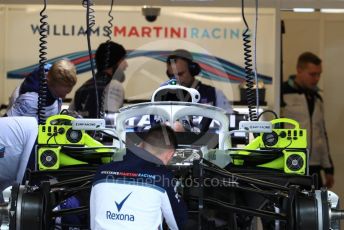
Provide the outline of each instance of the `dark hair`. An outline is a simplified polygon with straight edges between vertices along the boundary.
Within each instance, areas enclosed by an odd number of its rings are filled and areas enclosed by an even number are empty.
[[[184,49],[176,49],[178,50],[174,50],[167,58],[167,62],[170,63],[171,59],[175,59],[178,58],[183,59],[189,62],[193,62],[193,58],[191,53],[188,51]]]
[[[171,60],[174,60],[181,59],[187,62],[189,71],[192,76],[196,76],[197,75],[201,72],[201,68],[199,64],[195,62],[194,61],[192,55],[189,51],[182,49],[178,49],[174,51],[167,57],[166,63],[171,64]]]
[[[304,68],[306,64],[311,63],[318,66],[319,65],[320,65],[322,61],[319,57],[314,54],[310,52],[303,52],[298,58],[297,64],[297,68]]]
[[[126,54],[126,52],[125,48],[121,45],[112,41],[106,41],[108,42],[101,43],[98,47],[95,55],[95,59],[98,73],[99,72],[101,72],[108,68],[113,67],[111,68],[117,67],[117,66],[121,60],[125,58]]]
[[[160,124],[151,127],[148,132],[144,135],[143,140],[145,142],[155,147],[166,149],[172,149],[170,148],[176,149],[178,146],[176,136],[174,130],[170,127],[166,125]]]

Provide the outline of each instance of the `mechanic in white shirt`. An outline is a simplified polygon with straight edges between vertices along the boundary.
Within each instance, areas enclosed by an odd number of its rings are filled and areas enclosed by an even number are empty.
[[[26,170],[30,155],[34,146],[38,133],[38,129],[37,120],[32,117],[4,117],[0,119],[0,196],[2,195],[2,191],[13,183],[16,182],[21,184]]]
[[[147,132],[139,146],[129,145],[123,161],[114,162],[100,166],[94,178],[91,194],[90,203],[90,221],[92,230],[118,229],[125,230],[127,229],[134,230],[138,229],[143,230],[162,229],[163,218],[171,230],[183,229],[187,220],[186,208],[183,201],[176,192],[176,182],[170,170],[165,166],[170,160],[174,154],[177,144],[174,132],[169,126],[161,125],[155,125]]]

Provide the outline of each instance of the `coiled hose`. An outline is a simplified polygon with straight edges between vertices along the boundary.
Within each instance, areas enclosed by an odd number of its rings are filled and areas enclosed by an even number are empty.
[[[246,91],[246,95],[249,112],[249,119],[252,121],[256,121],[258,120],[257,116],[256,103],[256,96],[254,88],[254,74],[252,70],[253,63],[252,65],[251,44],[250,46],[251,41],[249,31],[249,27],[245,17],[244,10],[244,0],[242,0],[242,17],[246,28],[243,33],[244,56],[245,73],[246,83],[247,88]]]
[[[38,109],[37,113],[38,117],[38,123],[41,124],[45,124],[46,117],[45,113],[45,109],[47,101],[47,95],[48,89],[47,82],[45,74],[45,67],[44,69],[47,59],[46,57],[47,53],[47,41],[46,41],[48,33],[48,25],[47,20],[48,16],[45,14],[46,8],[46,0],[44,0],[44,6],[42,10],[40,12],[40,29],[39,33],[40,35],[39,42],[40,40],[39,47],[39,73],[40,79],[39,83],[38,102]]]
[[[105,35],[108,39],[107,38],[107,42],[111,41],[111,36],[113,24],[112,22],[114,18],[111,14],[112,12],[113,4],[113,0],[111,0],[111,3],[110,8],[108,12],[108,16],[109,18],[108,23],[108,27],[107,25],[104,29],[106,33]]]
[[[94,4],[89,1],[91,0],[83,0],[82,4],[86,9],[86,18],[87,32],[86,30],[87,36],[87,41],[88,47],[89,59],[91,67],[92,77],[94,81],[95,94],[96,100],[96,111],[97,117],[98,119],[100,115],[99,102],[99,96],[97,84],[95,75],[93,59],[92,51],[91,46],[90,38],[93,26],[95,25],[95,21],[94,10],[90,6]]]
[[[105,36],[108,38],[106,42],[107,44],[106,48],[105,61],[105,66],[110,67],[110,45],[112,30],[113,25],[112,23],[113,19],[114,19],[112,15],[111,16],[113,5],[113,0],[111,0],[111,3],[110,8],[108,12],[109,19],[108,20],[108,26],[105,27],[105,32],[106,32]],[[104,118],[105,114],[105,105],[104,107],[105,99],[105,93],[103,93],[101,103],[100,113],[100,118]],[[113,69],[113,74],[115,71],[115,69]]]

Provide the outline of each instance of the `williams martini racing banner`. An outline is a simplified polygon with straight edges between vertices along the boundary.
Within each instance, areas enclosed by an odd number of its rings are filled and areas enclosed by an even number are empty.
[[[91,41],[92,59],[98,45],[110,39],[123,45],[128,51],[127,59],[128,65],[124,85],[127,99],[147,99],[161,83],[167,80],[165,61],[170,52],[176,49],[187,49],[193,54],[194,60],[199,63],[202,68],[199,78],[202,82],[212,85],[222,90],[230,100],[239,100],[239,84],[245,80],[245,60],[242,34],[245,28],[239,8],[190,8],[162,7],[160,14],[154,22],[148,22],[141,12],[141,7],[134,7],[114,6],[112,13],[113,19],[109,25],[110,18],[108,14],[110,7],[104,7],[93,7],[94,11],[92,15],[94,23],[91,29]],[[5,95],[9,95],[22,79],[30,73],[37,65],[39,58],[40,18],[39,14],[43,6],[38,5],[16,6],[9,5],[2,8],[6,12],[7,16],[5,20],[7,25],[1,39],[5,52],[5,64],[4,71],[6,75],[4,87]],[[81,6],[64,6],[48,5],[46,12],[48,25],[47,30],[46,58],[48,62],[53,62],[61,58],[68,58],[76,65],[79,79],[76,89],[86,80],[91,77],[91,67],[86,36],[86,9]],[[270,9],[260,9],[259,13],[256,58],[257,77],[267,88],[267,102],[272,101],[273,95],[273,80],[275,73],[276,60],[275,53],[275,11]],[[254,28],[254,9],[246,9],[246,19],[249,24],[251,35]],[[254,64],[255,60],[251,56],[252,62],[247,64]],[[110,27],[109,35],[106,27]],[[68,96],[73,97],[74,91]],[[250,45],[253,51],[253,41]]]

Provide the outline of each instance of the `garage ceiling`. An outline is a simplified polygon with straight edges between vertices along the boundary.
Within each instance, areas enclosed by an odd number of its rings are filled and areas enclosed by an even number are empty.
[[[207,7],[212,6],[216,7],[227,6],[241,6],[241,0],[114,0],[114,5],[134,5],[138,6],[145,5],[170,6],[205,6]],[[344,8],[344,0],[258,0],[260,6],[267,6],[283,8],[305,7],[320,8]],[[42,4],[44,0],[0,0],[0,4]],[[82,0],[47,0],[47,4],[62,4],[64,5],[69,4],[76,5],[81,4]],[[96,5],[107,5],[112,1],[108,0],[94,0]],[[245,4],[249,5],[254,3],[256,0],[245,0]]]

